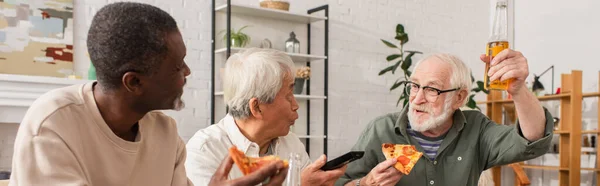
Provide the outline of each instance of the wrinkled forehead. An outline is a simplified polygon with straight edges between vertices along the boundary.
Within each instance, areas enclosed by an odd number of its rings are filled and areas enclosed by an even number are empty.
[[[445,87],[449,87],[452,70],[450,63],[445,62],[440,59],[436,57],[430,57],[425,59],[417,64],[410,78],[410,80],[421,85],[426,86]]]

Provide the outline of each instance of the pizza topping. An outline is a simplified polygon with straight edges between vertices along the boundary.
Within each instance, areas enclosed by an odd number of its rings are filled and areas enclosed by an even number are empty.
[[[405,156],[400,156],[397,158],[398,162],[399,162],[403,165],[408,165],[406,164],[410,163],[410,159]]]
[[[384,143],[382,146],[382,150],[384,155],[386,159],[390,159],[394,158],[397,159],[397,163],[394,166],[397,170],[406,175],[408,175],[412,169],[418,161],[423,154],[423,153],[416,150],[415,146],[411,145],[407,145],[395,144]]]

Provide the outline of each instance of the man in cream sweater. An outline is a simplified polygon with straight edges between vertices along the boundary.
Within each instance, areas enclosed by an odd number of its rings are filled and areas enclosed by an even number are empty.
[[[94,17],[88,35],[87,44],[91,60],[97,71],[98,81],[59,89],[48,92],[33,103],[20,126],[15,143],[13,168],[10,186],[22,185],[26,186],[41,185],[82,186],[86,185],[109,186],[137,186],[193,185],[186,176],[184,165],[186,154],[185,144],[178,135],[175,121],[157,110],[172,109],[180,111],[184,106],[181,96],[190,70],[184,61],[186,49],[175,20],[167,13],[160,9],[152,6],[138,3],[114,3],[101,8]],[[218,172],[213,177],[212,185],[247,185],[261,182],[265,177],[272,177],[271,182],[282,182],[286,172],[281,162],[273,164],[255,175],[238,180],[227,180],[224,172],[229,172],[233,163],[230,158],[226,158]]]

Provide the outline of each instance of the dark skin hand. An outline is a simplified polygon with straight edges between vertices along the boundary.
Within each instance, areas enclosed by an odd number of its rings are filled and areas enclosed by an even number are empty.
[[[282,161],[273,162],[266,166],[246,176],[231,180],[227,180],[229,173],[231,170],[234,163],[233,159],[228,155],[223,161],[220,165],[216,173],[212,177],[209,186],[247,186],[256,185],[261,183],[269,177],[269,182],[262,186],[278,186],[282,185],[287,175],[288,168],[285,168]]]

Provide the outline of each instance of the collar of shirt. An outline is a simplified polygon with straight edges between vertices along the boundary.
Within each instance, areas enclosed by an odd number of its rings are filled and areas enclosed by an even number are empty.
[[[456,109],[452,116],[453,120],[452,127],[446,132],[444,140],[440,146],[438,150],[438,154],[443,154],[444,150],[453,142],[464,127],[466,123],[466,119],[464,115],[460,109]],[[416,146],[417,150],[423,152],[424,150],[418,143],[415,139],[411,137],[407,133],[408,119],[408,115],[409,107],[407,104],[400,113],[399,118],[395,121],[394,128],[396,134],[401,135],[407,141],[411,144]]]
[[[258,144],[251,141],[246,137],[242,134],[234,119],[231,115],[227,114],[224,120],[224,124],[226,132],[230,139],[233,145],[234,145],[245,154],[252,157],[259,157],[260,153],[260,148]],[[270,146],[272,154],[276,154],[277,150],[277,146],[279,141],[277,137],[271,142]]]

